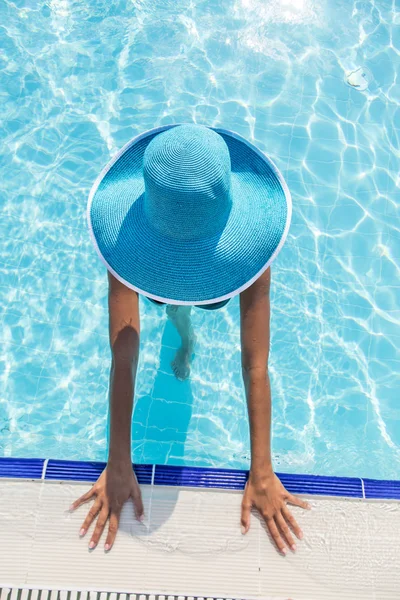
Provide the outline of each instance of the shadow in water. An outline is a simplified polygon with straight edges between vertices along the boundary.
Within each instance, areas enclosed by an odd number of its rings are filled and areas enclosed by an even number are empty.
[[[193,398],[190,379],[183,381],[177,379],[172,370],[171,363],[180,344],[180,339],[172,323],[167,320],[163,331],[160,348],[160,361],[150,393],[135,398],[135,405],[132,429],[133,460],[137,463],[143,462],[140,457],[146,456],[146,463],[183,465],[185,443],[192,413]],[[161,509],[150,515],[146,513],[145,518],[146,526],[140,526],[121,520],[120,531],[130,535],[147,537],[168,521],[175,508],[179,495],[179,487],[165,489],[165,500]],[[139,372],[138,377],[147,375]],[[151,510],[148,505],[147,510]]]
[[[144,462],[156,464],[183,464],[184,448],[192,413],[193,397],[190,379],[183,381],[177,380],[171,368],[171,363],[180,344],[180,339],[171,321],[166,321],[159,350],[160,354],[159,366],[153,373],[154,381],[148,394],[143,395],[137,394],[133,419],[133,456],[134,462]],[[146,372],[138,373],[138,377],[149,377]]]

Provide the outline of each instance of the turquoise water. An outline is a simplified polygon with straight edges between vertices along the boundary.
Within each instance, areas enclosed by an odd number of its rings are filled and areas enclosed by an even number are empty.
[[[107,275],[89,240],[85,218],[88,191],[102,166],[135,134],[159,125],[178,122],[196,122],[233,129],[268,153],[284,174],[293,195],[294,215],[288,240],[273,269],[271,371],[273,395],[273,449],[276,468],[287,471],[400,478],[400,218],[399,158],[400,154],[400,12],[394,1],[233,0],[229,1],[144,0],[133,2],[88,0],[6,1],[0,3],[0,36],[1,153],[0,168],[1,236],[0,271],[1,348],[0,447],[1,455],[103,460],[106,456],[107,397],[110,357],[108,342]],[[216,313],[195,309],[192,317],[199,341],[189,382],[176,381],[169,365],[179,341],[162,308],[142,301],[141,349],[133,429],[133,451],[135,461],[213,466],[247,467],[249,455],[245,400],[241,378],[238,299]]]

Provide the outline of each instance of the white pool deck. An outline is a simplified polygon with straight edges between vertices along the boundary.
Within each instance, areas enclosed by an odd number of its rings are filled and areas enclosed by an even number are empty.
[[[89,489],[90,484],[2,479],[0,484],[0,576],[1,600],[11,598],[10,588],[38,588],[42,590],[72,590],[212,598],[319,600],[400,600],[400,502],[307,496],[312,504],[312,511],[292,509],[305,534],[295,554],[279,555],[257,517],[253,516],[250,532],[242,537],[239,524],[240,507],[242,494],[237,492],[141,485],[145,509],[145,521],[142,525],[134,519],[132,504],[124,506],[117,542],[110,553],[104,553],[104,537],[95,551],[88,550],[89,535],[80,540],[78,533],[89,505],[69,514],[68,509],[73,500]],[[43,592],[39,598],[48,598]]]

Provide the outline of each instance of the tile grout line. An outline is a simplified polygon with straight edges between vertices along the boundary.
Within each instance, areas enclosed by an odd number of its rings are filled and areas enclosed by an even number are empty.
[[[362,488],[363,499],[366,499],[365,490],[364,481],[361,477],[360,479]]]
[[[45,480],[45,477],[48,464],[49,460],[48,458],[44,460],[43,467],[42,471],[41,480]]]

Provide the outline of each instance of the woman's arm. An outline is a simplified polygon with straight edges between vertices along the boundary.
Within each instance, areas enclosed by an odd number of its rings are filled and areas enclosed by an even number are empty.
[[[131,424],[133,405],[133,399],[139,351],[140,322],[139,313],[139,301],[138,294],[121,283],[108,272],[109,284],[108,304],[109,308],[109,334],[112,359],[110,378],[110,431],[108,464],[118,464],[122,462],[131,462]]]
[[[96,525],[91,537],[89,548],[96,547],[109,518],[109,526],[105,549],[110,550],[114,542],[118,528],[121,510],[127,499],[132,498],[137,519],[143,519],[143,507],[140,490],[131,463],[131,424],[135,381],[139,352],[139,335],[140,331],[138,297],[137,293],[129,289],[108,273],[109,285],[108,303],[109,307],[109,334],[112,359],[110,377],[110,430],[109,453],[107,466],[92,489],[76,501],[71,507],[72,511],[85,502],[95,499],[84,522],[80,534],[84,536],[95,519],[97,519]]]
[[[264,473],[272,472],[270,435],[271,431],[271,394],[268,370],[268,364],[270,340],[270,284],[271,272],[269,268],[257,281],[240,295],[241,329],[242,371],[248,407],[251,443],[251,469],[262,469]]]
[[[293,551],[296,547],[288,523],[298,538],[302,538],[302,532],[286,505],[286,501],[304,508],[309,508],[308,504],[288,493],[274,473],[271,458],[271,393],[268,368],[270,337],[270,288],[271,272],[270,267],[256,282],[240,295],[241,325],[242,370],[248,408],[251,443],[251,465],[249,477],[242,503],[242,532],[246,533],[250,526],[250,513],[253,506],[258,509],[264,519],[277,546],[282,553],[286,554],[285,542]]]

